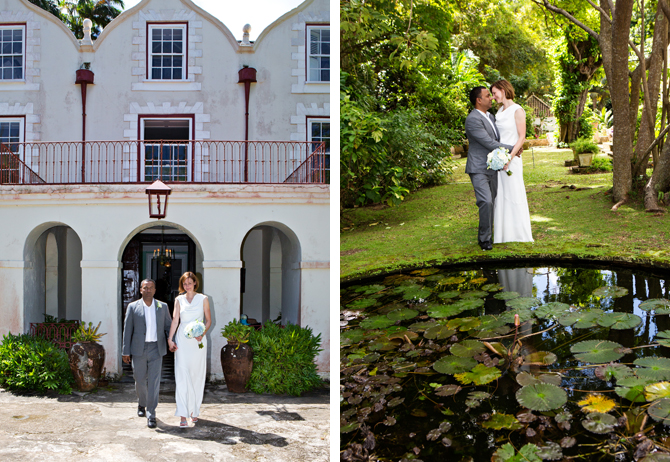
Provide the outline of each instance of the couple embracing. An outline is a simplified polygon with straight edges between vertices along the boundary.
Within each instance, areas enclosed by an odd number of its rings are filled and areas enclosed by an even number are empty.
[[[469,144],[465,173],[469,173],[475,193],[479,214],[478,243],[482,250],[492,250],[492,243],[517,242],[533,242],[530,218],[524,182],[521,155],[526,131],[525,112],[519,105],[514,103],[514,89],[507,80],[499,80],[493,84],[490,91],[482,85],[471,90],[469,97],[474,108],[466,118],[465,129]],[[487,167],[487,155],[500,147],[508,150],[511,158],[500,170],[493,170]],[[491,107],[493,97],[498,104],[499,108],[496,116],[488,112]]]
[[[204,391],[207,351],[205,334],[212,324],[208,298],[204,295],[196,292],[199,281],[193,272],[185,272],[179,280],[179,296],[175,299],[173,318],[169,313],[167,304],[154,299],[156,288],[155,282],[150,279],[143,280],[140,287],[141,299],[128,305],[124,325],[122,358],[125,363],[132,363],[134,377],[139,404],[137,416],[147,418],[147,427],[156,428],[156,409],[158,402],[162,363],[162,359],[168,348],[175,353],[175,396],[177,407],[175,415],[181,417],[180,428],[188,428],[187,416],[193,423],[197,423]],[[190,327],[199,325],[199,329]]]

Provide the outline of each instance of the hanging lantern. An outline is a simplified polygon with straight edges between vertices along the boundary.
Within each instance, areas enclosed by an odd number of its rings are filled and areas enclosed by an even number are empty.
[[[149,204],[149,214],[150,218],[155,218],[160,219],[165,218],[166,214],[168,198],[172,191],[169,187],[159,180],[157,180],[151,185],[145,191],[148,196]]]

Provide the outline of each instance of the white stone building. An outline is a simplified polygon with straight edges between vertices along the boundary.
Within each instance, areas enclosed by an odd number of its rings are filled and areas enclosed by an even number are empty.
[[[329,1],[308,0],[267,27],[255,42],[237,41],[224,24],[188,0],[144,0],[112,21],[95,41],[78,39],[55,17],[24,0],[0,0],[0,277],[5,286],[0,301],[0,334],[26,332],[47,315],[101,324],[108,373],[120,373],[123,316],[127,303],[139,297],[139,281],[148,277],[158,281],[157,298],[172,303],[179,275],[188,269],[197,273],[212,307],[214,327],[209,335],[209,376],[221,378],[220,350],[225,343],[219,330],[230,320],[244,314],[261,322],[276,319],[308,327],[321,334],[323,351],[317,360],[320,371],[329,372],[329,188],[323,146],[329,144]],[[157,178],[172,188],[165,219],[149,218],[147,188]],[[169,250],[171,259],[156,258],[156,251]]]

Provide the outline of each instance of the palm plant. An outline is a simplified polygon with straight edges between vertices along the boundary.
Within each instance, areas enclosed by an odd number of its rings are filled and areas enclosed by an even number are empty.
[[[122,0],[78,0],[74,1],[66,0],[60,0],[59,5],[62,15],[62,19],[67,26],[75,35],[79,39],[83,38],[83,20],[88,18],[92,21],[93,25],[91,32],[92,38],[97,38],[101,31],[106,26],[123,11],[124,3]]]

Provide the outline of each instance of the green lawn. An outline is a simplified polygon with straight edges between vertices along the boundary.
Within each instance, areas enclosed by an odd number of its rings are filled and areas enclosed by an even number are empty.
[[[524,152],[524,177],[530,210],[534,243],[512,243],[495,245],[492,251],[482,252],[477,244],[478,214],[473,190],[468,177],[464,172],[465,159],[458,159],[452,183],[443,186],[428,188],[413,193],[398,207],[376,206],[343,210],[340,223],[341,279],[346,280],[401,268],[481,260],[562,257],[625,262],[633,261],[670,268],[670,228],[666,214],[647,214],[639,198],[613,212],[611,196],[607,193],[612,184],[612,173],[584,175],[571,174],[563,162],[572,158],[572,151],[565,149],[536,148]]]

